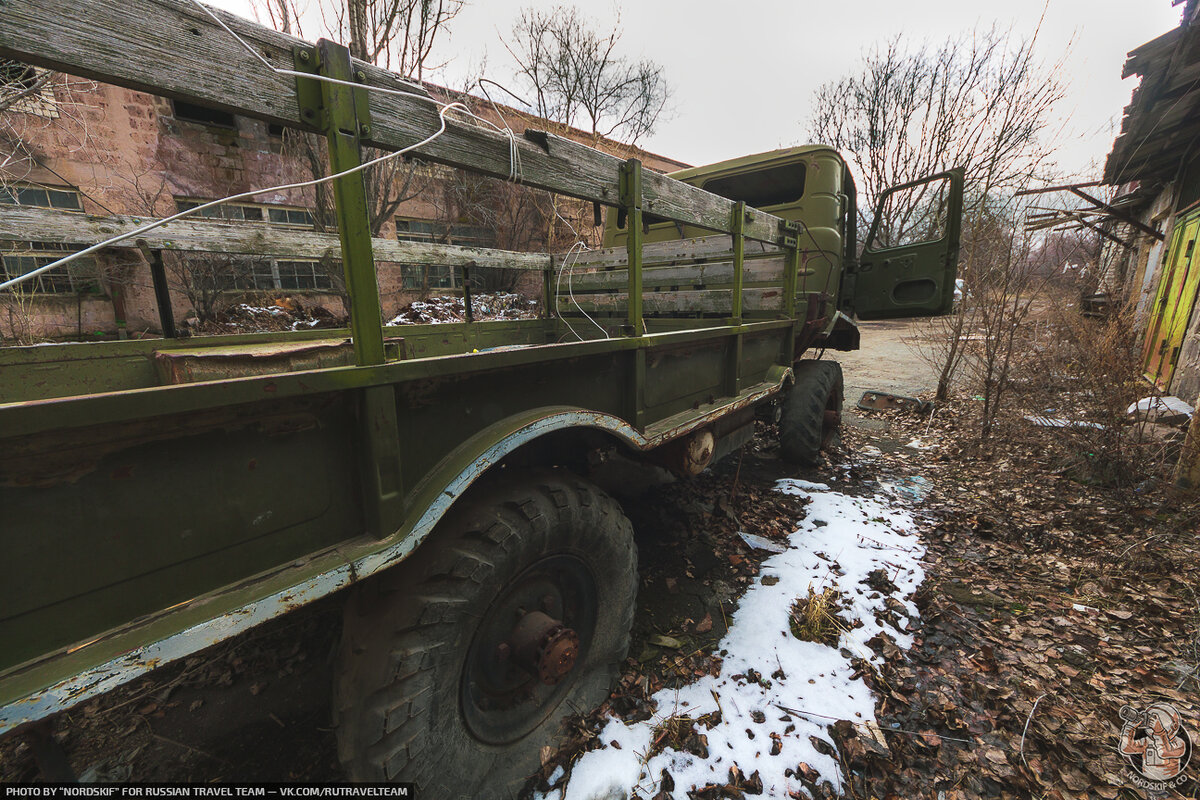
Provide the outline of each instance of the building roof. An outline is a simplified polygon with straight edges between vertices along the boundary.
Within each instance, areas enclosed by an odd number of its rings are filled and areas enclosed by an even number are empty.
[[[1141,83],[1133,93],[1130,105],[1126,107],[1120,135],[1116,139],[1105,165],[1104,182],[1111,185],[1120,185],[1131,181],[1174,180],[1183,154],[1200,134],[1200,26],[1197,22],[1200,0],[1187,0],[1180,26],[1130,52],[1121,76],[1141,75]]]

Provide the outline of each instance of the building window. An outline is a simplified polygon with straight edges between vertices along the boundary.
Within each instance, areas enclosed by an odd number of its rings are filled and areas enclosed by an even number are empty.
[[[77,211],[82,211],[81,193],[73,188],[27,185],[0,186],[0,204],[10,204]]]
[[[27,273],[86,247],[82,244],[23,241],[1,241],[0,246],[3,261],[0,278],[5,281]],[[97,289],[95,263],[91,257],[83,257],[66,266],[52,270],[18,285],[22,291],[49,294],[66,294],[86,292]],[[5,204],[73,211],[82,211],[81,193],[73,188],[15,184],[0,187],[0,204]]]
[[[257,258],[230,262],[226,290],[331,290],[333,286],[329,272],[319,260]],[[316,226],[311,210],[305,208],[267,204],[227,203],[198,211],[198,217],[311,230]],[[180,212],[192,209],[210,201],[199,199],[176,198],[176,207]]]
[[[0,245],[2,260],[0,267],[0,278],[5,281],[28,273],[85,247],[81,244],[26,241],[2,241]],[[95,263],[91,257],[83,257],[65,266],[57,268],[17,285],[21,291],[48,294],[75,294],[97,290]]]
[[[469,246],[486,247],[491,246],[495,238],[494,233],[486,227],[464,223],[448,224],[436,221],[397,217],[395,221],[398,239],[402,241],[417,241],[447,243]]]
[[[288,290],[303,290],[332,289],[332,284],[330,277],[318,261],[306,261],[288,260],[288,261],[274,261],[277,288]]]
[[[293,208],[271,207],[268,211],[270,224],[298,226],[310,229],[315,228],[313,214],[306,209]]]
[[[250,291],[257,290],[308,291],[333,290],[331,275],[321,262],[312,260],[256,259],[231,263],[225,290]]]
[[[402,289],[422,290],[426,288],[433,289],[456,289],[461,287],[457,270],[445,265],[427,265],[405,264],[401,266]]]
[[[217,110],[179,100],[172,101],[175,120],[190,122],[208,126],[229,129],[236,129],[236,123],[235,116],[231,113]]]
[[[262,222],[264,218],[262,207],[253,205],[232,203],[228,203],[200,210],[195,216],[207,219],[220,219],[224,220]],[[198,207],[209,201],[198,200],[176,199],[176,207],[179,212],[187,211]]]
[[[265,222],[274,225],[313,229],[315,224],[312,212],[306,208],[264,204],[226,203],[201,210],[195,216],[202,218],[261,223]],[[176,209],[181,212],[193,209],[211,201],[199,199],[176,198]]]

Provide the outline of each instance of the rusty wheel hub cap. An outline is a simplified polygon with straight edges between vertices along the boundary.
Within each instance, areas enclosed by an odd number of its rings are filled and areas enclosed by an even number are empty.
[[[525,671],[547,685],[554,685],[569,673],[574,666],[579,652],[579,636],[575,631],[543,612],[535,611],[524,615],[515,627],[509,640],[500,646],[500,653],[510,652],[515,663]]]
[[[586,661],[598,617],[597,588],[588,566],[576,555],[558,554],[539,560],[510,581],[481,616],[465,659],[460,686],[460,706],[467,728],[474,737],[489,744],[502,744],[520,739],[544,720],[571,690]]]

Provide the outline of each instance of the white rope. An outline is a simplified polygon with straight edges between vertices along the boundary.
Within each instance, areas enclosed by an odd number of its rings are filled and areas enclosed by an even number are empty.
[[[605,339],[611,338],[606,329],[599,325],[579,304],[573,295],[572,282],[574,263],[579,254],[589,249],[576,229],[554,208],[555,216],[569,228],[575,237],[576,241],[568,251],[564,258],[556,279],[556,297],[560,291],[561,281],[563,270],[567,271],[568,279],[568,295],[570,300],[580,313],[592,323],[603,335]],[[578,340],[583,341],[583,337],[578,334],[566,318],[560,317]]]
[[[253,198],[258,195],[304,188],[323,184],[395,158],[431,142],[443,134],[447,128],[446,113],[456,111],[487,125],[508,138],[510,149],[510,180],[518,183],[521,178],[520,154],[515,135],[509,127],[502,128],[472,112],[465,104],[460,102],[442,103],[428,96],[406,91],[366,85],[293,70],[280,69],[272,65],[212,11],[197,0],[191,1],[239,42],[245,49],[269,70],[276,74],[308,78],[334,84],[423,100],[438,105],[439,128],[430,136],[416,143],[368,161],[342,172],[312,180],[252,190],[220,198],[156,221],[90,246],[24,274],[0,283],[0,290],[7,289],[102,249],[163,226],[171,222],[229,202]]]
[[[240,43],[242,47],[273,73],[280,75],[313,79],[322,82],[386,94],[413,98],[426,101],[441,106],[458,106],[467,116],[485,124],[508,137],[510,149],[510,180],[519,181],[521,175],[520,168],[520,157],[515,135],[506,123],[503,129],[490,121],[473,113],[465,104],[459,103],[444,104],[424,94],[363,84],[306,72],[275,67],[260,53],[251,46],[231,28],[211,9],[196,0],[190,0]]]
[[[486,80],[491,84],[496,82],[483,78],[476,80],[476,86],[483,94],[504,126],[504,130],[507,134],[510,144],[510,181],[519,183],[521,176],[519,147],[517,147],[515,135],[498,106],[482,84]]]

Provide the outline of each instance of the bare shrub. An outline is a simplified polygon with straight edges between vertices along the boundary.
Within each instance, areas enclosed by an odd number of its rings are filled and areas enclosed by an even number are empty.
[[[1025,186],[1036,175],[1044,179],[1057,134],[1057,107],[1065,91],[1059,63],[1046,65],[1036,56],[1037,30],[1027,40],[994,26],[950,38],[938,45],[914,45],[900,35],[867,53],[858,72],[820,87],[814,95],[810,137],[844,151],[859,178],[859,199],[867,209],[874,208],[877,197],[890,186],[911,181],[954,167],[963,168],[966,176],[960,274],[978,299],[985,281],[992,287],[1009,284],[995,262],[997,221],[1013,193]],[[964,304],[963,313],[951,315],[933,325],[939,346],[925,350],[939,372],[936,400],[946,401],[957,370],[964,364],[963,343],[976,325],[972,307]],[[1005,323],[1019,306],[991,305],[990,327]],[[860,241],[871,226],[870,214],[859,214]],[[992,366],[1002,366],[998,351],[988,356]],[[894,214],[908,214],[912,209],[894,209]]]
[[[1047,439],[1060,472],[1078,481],[1127,490],[1146,487],[1145,481],[1165,481],[1179,449],[1182,431],[1132,420],[1125,413],[1130,405],[1151,392],[1141,378],[1140,337],[1134,307],[1127,305],[1100,319],[1080,315],[1074,288],[1048,293],[1050,301],[1042,319],[1026,327],[1021,336],[1022,355],[1014,369],[1015,416],[1009,435]],[[1031,423],[1027,417],[1033,417],[1042,424]]]
[[[622,32],[619,19],[612,25],[604,26],[588,19],[575,7],[557,6],[549,10],[526,8],[521,12],[504,44],[515,61],[520,90],[529,93],[528,106],[540,117],[587,130],[595,137],[613,137],[632,145],[653,131],[666,106],[670,92],[661,65],[648,59],[633,61],[619,54]]]

